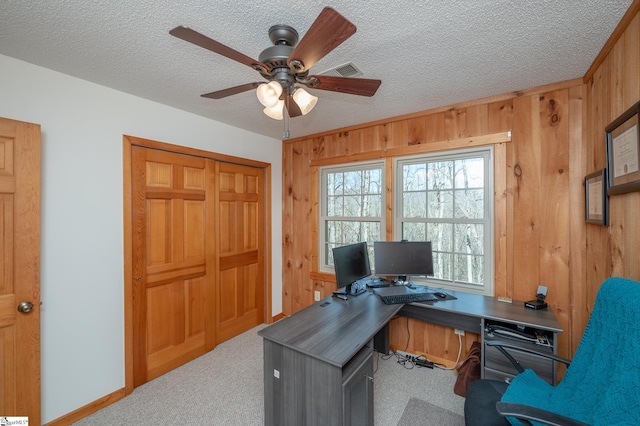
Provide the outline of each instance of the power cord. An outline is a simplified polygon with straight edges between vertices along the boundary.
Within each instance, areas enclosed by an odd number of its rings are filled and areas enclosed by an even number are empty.
[[[391,352],[390,354],[381,356],[382,360],[387,360],[393,357],[395,357],[398,364],[402,365],[405,369],[422,368],[433,368],[434,364],[425,357],[421,355],[415,356],[407,354],[403,354],[398,352]]]
[[[460,361],[462,350],[462,342],[461,335],[458,333],[459,347],[457,357],[453,367],[446,367],[445,365],[436,363],[422,355],[416,356],[401,354],[397,352],[392,352],[387,355],[381,355],[380,359],[387,360],[394,356],[397,358],[397,362],[408,369],[412,369],[415,367],[438,368],[444,370],[454,370],[457,368]],[[406,353],[409,346],[410,336],[409,318],[406,316],[406,321],[407,339],[404,351]],[[394,317],[392,320],[397,319],[401,317]]]
[[[458,334],[459,344],[459,349],[456,361],[452,367],[446,367],[442,365],[438,364],[434,364],[434,366],[440,369],[445,370],[453,370],[457,368],[460,361],[461,354],[462,350],[462,343],[461,336],[462,335]]]

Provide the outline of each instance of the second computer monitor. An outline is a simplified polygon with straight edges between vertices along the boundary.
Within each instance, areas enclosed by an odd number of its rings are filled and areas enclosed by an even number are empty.
[[[409,276],[432,276],[434,272],[432,250],[432,246],[430,241],[376,241],[374,244],[374,267],[376,276],[397,276],[403,278]]]

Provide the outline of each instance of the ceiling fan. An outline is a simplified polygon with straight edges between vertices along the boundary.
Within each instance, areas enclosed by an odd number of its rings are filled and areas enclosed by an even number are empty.
[[[313,23],[303,38],[298,43],[298,32],[288,25],[274,25],[269,30],[269,36],[273,45],[262,51],[256,60],[189,28],[179,26],[171,30],[169,34],[256,69],[268,83],[253,82],[201,95],[207,98],[218,99],[255,89],[259,100],[265,106],[264,113],[274,119],[283,119],[283,109],[286,108],[289,116],[294,117],[307,114],[316,105],[317,97],[311,95],[301,87],[365,96],[373,96],[381,84],[381,80],[339,77],[323,75],[309,75],[309,68],[356,32],[356,26],[330,7],[325,7]]]

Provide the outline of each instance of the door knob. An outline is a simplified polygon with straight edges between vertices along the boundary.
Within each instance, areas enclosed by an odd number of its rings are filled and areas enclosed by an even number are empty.
[[[23,301],[18,305],[17,310],[22,313],[27,313],[31,312],[33,308],[33,304],[31,302]]]

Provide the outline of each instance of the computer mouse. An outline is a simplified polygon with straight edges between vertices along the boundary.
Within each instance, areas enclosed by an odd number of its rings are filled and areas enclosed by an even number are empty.
[[[436,292],[434,293],[438,298],[445,299],[447,298],[447,294],[443,292]]]

